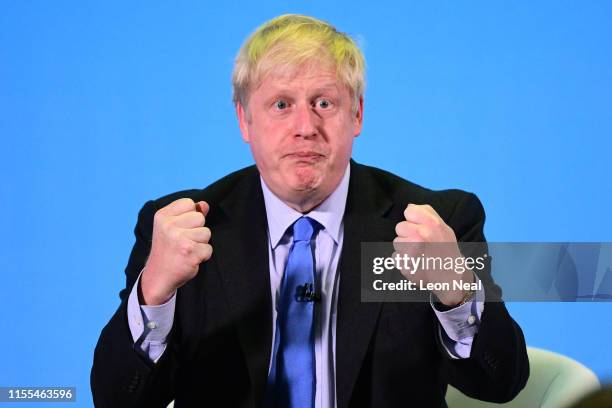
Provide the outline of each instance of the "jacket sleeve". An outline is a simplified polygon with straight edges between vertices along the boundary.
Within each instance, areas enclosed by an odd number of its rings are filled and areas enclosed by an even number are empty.
[[[137,224],[134,231],[136,240],[125,271],[126,277],[126,287],[119,292],[121,302],[117,310],[102,331],[95,349],[90,379],[95,407],[166,407],[173,398],[177,363],[174,351],[173,328],[169,333],[167,349],[157,363],[153,363],[134,342],[129,328],[127,307],[128,297],[140,272],[143,268],[150,251],[152,234],[153,218],[157,208],[153,201],[148,201],[140,211]]]
[[[446,356],[443,363],[448,382],[468,396],[483,400],[500,403],[512,400],[524,387],[529,376],[529,365],[524,337],[521,329],[508,312],[501,298],[501,288],[494,283],[491,273],[490,262],[487,261],[485,270],[477,272],[483,283],[486,297],[479,330],[473,340],[470,357],[466,359],[453,359]],[[483,230],[485,219],[484,209],[478,198],[473,194],[466,194],[457,204],[448,222],[455,232],[461,249],[462,242],[481,243],[477,245],[468,244],[469,248],[487,251],[487,246]]]

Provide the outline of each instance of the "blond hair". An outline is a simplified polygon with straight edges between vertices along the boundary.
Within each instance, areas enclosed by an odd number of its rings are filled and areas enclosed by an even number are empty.
[[[346,34],[338,31],[329,23],[307,16],[291,14],[276,17],[260,26],[243,44],[236,58],[232,78],[234,104],[240,103],[246,109],[250,91],[254,90],[263,78],[272,72],[287,72],[303,66],[326,66],[334,69],[339,80],[345,84],[351,92],[355,111],[365,90],[365,61],[362,53],[353,40]]]

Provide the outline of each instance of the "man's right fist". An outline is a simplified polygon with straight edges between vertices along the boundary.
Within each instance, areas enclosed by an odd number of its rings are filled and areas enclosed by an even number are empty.
[[[210,258],[212,254],[212,247],[208,243],[211,236],[211,230],[205,226],[205,217],[209,210],[209,206],[204,200],[196,203],[190,198],[181,198],[156,211],[154,218],[152,247],[141,277],[141,302],[147,305],[157,305],[162,304],[169,300],[177,289],[196,276],[200,264]]]

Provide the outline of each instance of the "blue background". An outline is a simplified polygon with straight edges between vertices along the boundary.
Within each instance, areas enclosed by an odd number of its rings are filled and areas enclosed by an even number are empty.
[[[432,189],[458,187],[477,193],[487,209],[486,233],[490,241],[612,241],[611,145],[612,127],[612,2],[463,2],[449,1],[394,4],[348,1],[297,2],[291,7],[270,2],[220,3],[214,7],[203,2],[31,2],[3,0],[0,6],[0,232],[1,285],[0,386],[77,386],[78,406],[90,406],[89,374],[93,350],[100,331],[117,307],[138,210],[146,200],[180,189],[202,187],[233,170],[252,163],[248,146],[241,141],[232,106],[230,79],[233,59],[244,38],[260,23],[281,13],[298,12],[324,18],[359,40],[368,61],[365,126],[355,145],[354,158],[362,163],[379,166]],[[528,344],[567,354],[592,368],[602,380],[612,380],[612,304],[530,304],[509,304],[509,308],[524,329]]]

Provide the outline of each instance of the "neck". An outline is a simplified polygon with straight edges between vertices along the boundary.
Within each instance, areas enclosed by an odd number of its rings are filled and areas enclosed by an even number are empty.
[[[323,202],[331,193],[326,195],[321,193],[322,192],[312,192],[301,194],[291,197],[286,197],[278,196],[280,200],[284,202],[288,206],[297,211],[303,214],[305,214],[311,211]]]
[[[346,173],[344,172],[327,179],[316,188],[300,190],[275,189],[273,183],[269,183],[264,179],[267,188],[279,199],[287,206],[303,214],[310,212],[331,196],[338,187]]]

